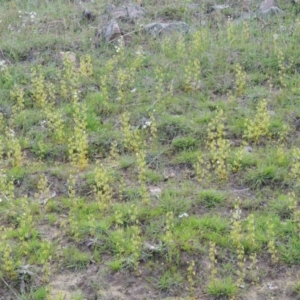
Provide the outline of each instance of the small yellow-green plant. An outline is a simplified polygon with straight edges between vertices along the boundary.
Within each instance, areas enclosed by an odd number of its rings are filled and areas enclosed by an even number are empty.
[[[39,72],[37,69],[33,68],[31,72],[31,83],[32,87],[31,88],[32,98],[39,108],[44,108],[46,104],[47,100],[47,92],[45,86],[45,79],[42,73],[37,73]]]
[[[278,65],[279,69],[278,73],[280,82],[282,87],[286,87],[287,85],[287,76],[286,72],[288,67],[285,64],[285,62],[283,52],[281,48],[280,47],[277,51]]]
[[[196,31],[195,32],[193,35],[193,36],[190,47],[190,51],[192,56],[198,56],[206,49],[209,39],[208,34],[209,36],[209,32],[206,28],[202,27]]]
[[[97,221],[95,219],[93,215],[89,215],[88,218],[89,233],[91,237],[95,237],[96,235],[96,227]]]
[[[199,151],[197,158],[197,160],[194,166],[196,177],[197,180],[201,183],[206,176],[207,170],[206,171],[205,161],[203,157],[203,155],[202,151]]]
[[[138,169],[138,180],[140,185],[142,200],[145,203],[149,202],[148,201],[148,195],[146,183],[146,160],[145,152],[142,150],[136,153],[136,154]]]
[[[208,126],[208,132],[206,146],[209,151],[210,155],[210,160],[207,164],[207,169],[209,170],[213,169],[217,177],[222,180],[227,178],[228,174],[229,168],[227,161],[229,157],[229,152],[230,144],[229,140],[225,138],[225,129],[224,120],[225,122],[224,114],[222,109],[220,109],[212,120]]]
[[[92,77],[93,75],[93,70],[91,56],[88,54],[80,58],[80,65],[79,69],[81,73],[83,76]]]
[[[76,214],[76,210],[75,208],[70,210],[69,215],[68,221],[69,221],[68,229],[71,236],[73,237],[74,241],[79,242],[80,240],[80,224],[78,218],[78,217]]]
[[[151,121],[150,128],[150,132],[151,134],[150,141],[153,142],[156,140],[157,133],[157,129],[156,120],[154,115],[152,111],[150,114],[150,123]]]
[[[26,248],[28,247],[24,247],[24,244],[27,244],[26,240],[31,237],[32,232],[35,230],[34,225],[33,215],[32,214],[29,203],[29,199],[26,197],[22,197],[21,200],[21,206],[23,213],[19,214],[18,218],[19,226],[18,225],[19,239],[23,242],[23,246],[22,250],[25,252],[27,251]]]
[[[131,68],[132,72],[134,72],[139,69],[142,65],[144,60],[143,50],[142,46],[139,45],[136,50],[135,53],[136,54],[135,58],[132,62],[131,64]]]
[[[185,90],[188,91],[193,91],[197,90],[199,86],[200,74],[200,63],[199,59],[194,59],[196,60],[192,60],[186,65],[185,70]]]
[[[75,188],[76,181],[74,176],[72,175],[70,175],[68,179],[67,186],[68,184],[68,195],[71,202],[75,200],[76,195]]]
[[[128,112],[125,112],[121,115],[120,119],[122,127],[123,136],[123,140],[125,147],[128,151],[132,151],[137,154],[140,150],[144,148],[144,143],[142,140],[141,134],[139,130],[137,129],[133,129],[130,124],[130,115]]]
[[[250,247],[254,250],[252,250],[250,255],[249,256],[250,262],[249,269],[252,271],[256,271],[258,268],[257,263],[258,263],[256,250],[257,246],[257,244],[255,232],[255,222],[254,215],[252,214],[250,214],[247,219],[247,230],[248,236],[247,234],[247,239],[250,245]],[[258,280],[257,276],[255,276],[254,281],[257,282]]]
[[[22,152],[20,144],[18,139],[16,138],[14,130],[12,129],[7,128],[6,131],[6,143],[7,153],[6,151],[7,158],[10,163],[13,167],[18,167],[22,165]]]
[[[230,17],[228,17],[227,24],[227,37],[230,43],[231,42],[234,40],[233,26],[232,22],[232,18]]]
[[[14,114],[21,113],[23,110],[25,106],[24,103],[24,90],[21,88],[17,86],[16,85],[14,89],[10,91],[10,96],[13,103],[14,101],[15,105],[13,107],[13,112]]]
[[[60,93],[62,98],[71,102],[77,102],[78,98],[79,86],[79,76],[74,64],[68,55],[63,56],[63,62],[64,68],[62,72],[58,74],[60,79]]]
[[[246,130],[245,128],[244,137],[247,141],[257,143],[264,137],[268,137],[269,133],[270,121],[270,115],[267,106],[267,100],[263,100],[258,103],[256,110],[256,113],[253,119],[246,119],[245,124]]]
[[[300,237],[300,211],[297,206],[297,202],[296,197],[294,192],[288,194],[289,206],[290,211],[291,209],[293,219],[294,229],[295,233]]]
[[[124,40],[123,38],[119,38],[118,41],[118,45],[115,46],[116,53],[115,58],[115,63],[123,63],[125,59],[125,49]]]
[[[235,156],[231,167],[233,172],[235,173],[239,171],[241,167],[243,157],[244,153],[245,152],[243,147],[240,147],[235,154]]]
[[[174,237],[174,232],[173,234],[174,228],[174,216],[173,212],[167,212],[166,216],[165,233],[163,237],[163,240],[167,248],[167,260],[169,264],[172,264],[177,257],[177,252]]]
[[[108,91],[107,82],[108,78],[107,75],[102,75],[100,81],[100,90],[102,98],[102,103],[103,109],[102,109],[105,114],[108,110],[108,103],[109,95]]]
[[[17,278],[17,274],[16,270],[18,263],[17,264],[15,260],[14,262],[13,252],[9,244],[7,242],[6,244],[2,250],[2,256],[0,269],[3,273],[6,278],[9,279],[15,280]]]
[[[50,82],[46,82],[45,85],[46,92],[48,97],[48,106],[51,105],[49,106],[54,106],[55,104],[56,96],[56,92],[54,84]]]
[[[49,106],[45,109],[45,112],[47,120],[47,121],[46,125],[52,133],[52,137],[53,137],[55,142],[60,143],[64,142],[65,136],[63,116],[61,112],[59,110]]]
[[[235,66],[236,72],[236,82],[237,96],[241,96],[243,95],[245,91],[246,81],[246,74],[242,69],[241,65],[240,64],[236,64],[236,68]]]
[[[141,253],[141,248],[142,244],[141,239],[141,231],[139,226],[139,222],[137,218],[137,214],[138,214],[136,205],[131,205],[129,213],[130,213],[130,219],[132,223],[131,230],[131,251],[133,259],[134,269],[137,275],[138,273],[139,275],[139,261]]]
[[[115,210],[114,215],[115,220],[116,228],[115,232],[118,238],[116,239],[115,244],[117,254],[119,259],[123,257],[122,256],[125,252],[125,235],[124,228],[123,213],[119,210]]]
[[[123,105],[124,105],[126,101],[125,95],[127,95],[127,93],[125,91],[127,88],[129,77],[127,70],[119,69],[117,75],[117,80],[118,100],[122,106]]]
[[[274,224],[271,220],[268,220],[267,223],[267,229],[269,241],[268,240],[267,250],[268,248],[267,252],[271,255],[271,260],[273,264],[277,264],[279,260],[278,256],[278,252],[275,245],[275,241]]]
[[[162,100],[164,90],[163,77],[163,71],[161,67],[157,67],[155,70],[155,76],[156,84],[155,88],[156,92],[156,101],[159,102]]]
[[[37,185],[37,189],[38,191],[39,192],[35,193],[35,197],[41,201],[46,199],[49,198],[50,194],[50,191],[47,182],[47,177],[44,175],[42,175],[39,180]]]
[[[237,263],[238,267],[237,274],[238,278],[237,279],[237,284],[238,286],[243,284],[246,273],[245,262],[245,254],[244,247],[242,243],[242,235],[241,214],[240,203],[239,198],[235,203],[232,217],[231,234],[231,238],[237,254]]]
[[[299,184],[300,172],[300,149],[298,148],[294,148],[292,151],[292,161],[293,163],[291,168],[290,177],[295,180],[296,184]]]
[[[94,189],[95,197],[98,204],[99,209],[102,211],[106,209],[110,204],[112,200],[112,193],[113,193],[111,185],[112,181],[111,177],[107,171],[102,164],[99,164],[96,168],[94,176],[94,183],[95,181]]]
[[[2,112],[0,112],[0,132],[3,132],[5,128],[5,124],[4,117]]]
[[[229,104],[232,104],[236,105],[236,93],[234,93],[231,91],[230,90],[227,94],[227,99],[229,100],[227,100]]]
[[[211,264],[210,271],[210,280],[215,280],[216,278],[217,272],[217,268],[216,251],[216,244],[214,242],[210,241],[209,246],[209,250],[210,266]]]
[[[112,165],[115,165],[118,161],[120,156],[118,152],[118,148],[117,150],[118,145],[117,141],[113,141],[111,145],[109,157],[110,163],[111,161]]]
[[[12,201],[14,198],[14,190],[15,190],[14,186],[13,179],[9,180],[7,174],[6,176],[5,172],[0,171],[0,189],[2,193],[2,197],[3,195],[5,199],[10,205],[11,211],[14,212],[14,208],[15,204],[14,201]]]
[[[131,227],[132,232],[131,237],[131,250],[133,258],[134,269],[137,275],[138,274],[139,276],[139,261],[141,253],[141,248],[142,244],[140,234],[141,234],[140,229],[138,225],[135,225]]]
[[[250,33],[250,29],[249,22],[244,21],[243,24],[243,31],[242,29],[243,35],[243,39],[244,43],[245,43],[249,41]]]
[[[43,283],[48,283],[51,275],[51,269],[50,265],[51,259],[51,245],[49,241],[43,241],[41,244],[40,255],[39,262],[43,267],[43,275],[42,279]]]
[[[196,300],[195,289],[196,282],[195,281],[196,276],[195,263],[193,259],[189,264],[187,271],[188,273],[187,277],[189,285],[188,287],[189,295],[189,300]]]
[[[184,58],[186,53],[186,44],[182,35],[177,39],[175,48],[176,48],[177,59],[180,60]]]
[[[73,103],[73,119],[74,123],[73,134],[68,140],[69,156],[70,161],[74,166],[78,166],[80,169],[84,169],[87,165],[88,161],[87,155],[88,149],[88,144],[86,126],[87,126],[86,117],[86,109],[84,105],[77,103]]]

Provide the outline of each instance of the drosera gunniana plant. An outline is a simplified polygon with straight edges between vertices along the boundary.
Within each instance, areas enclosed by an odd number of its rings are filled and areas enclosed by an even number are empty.
[[[210,154],[209,160],[207,163],[207,169],[212,170],[219,179],[222,180],[226,179],[228,177],[229,169],[228,161],[230,144],[229,140],[226,137],[225,126],[224,121],[225,123],[224,113],[222,109],[220,109],[210,123],[209,122],[208,129],[206,146]]]
[[[235,204],[232,215],[231,236],[236,252],[238,269],[237,270],[237,283],[236,281],[237,286],[241,286],[244,284],[245,274],[246,276],[245,256],[245,252],[244,247],[242,243],[243,236],[242,233],[242,226],[241,215],[240,202],[238,198]]]
[[[267,107],[267,101],[264,99],[258,103],[256,110],[256,114],[254,118],[252,119],[246,119],[245,123],[246,127],[245,129],[244,136],[245,140],[251,142],[255,143],[259,143],[262,139],[263,138],[268,138],[269,134],[270,118],[270,114]]]
[[[194,300],[196,299],[196,295],[195,291],[196,287],[196,270],[195,261],[193,260],[189,262],[189,265],[187,269],[187,278],[189,286],[188,285],[189,296],[188,300]]]
[[[96,201],[98,205],[99,210],[104,211],[111,205],[112,199],[113,194],[112,185],[113,182],[112,177],[109,173],[109,172],[103,164],[99,163],[98,164],[94,172],[94,192]]]
[[[237,64],[235,68],[236,70],[236,92],[238,97],[243,95],[245,91],[246,83],[246,74],[242,69],[241,65],[239,64]]]
[[[73,135],[69,138],[68,142],[69,156],[70,161],[73,165],[77,166],[81,169],[83,169],[87,166],[88,162],[87,152],[88,152],[88,140],[86,125],[87,127],[86,118],[86,109],[85,105],[77,102],[77,95],[76,92],[73,96],[74,101],[73,104],[73,113],[74,131]]]

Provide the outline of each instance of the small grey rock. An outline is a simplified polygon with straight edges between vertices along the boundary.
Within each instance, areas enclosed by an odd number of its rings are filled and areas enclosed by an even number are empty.
[[[116,40],[121,37],[121,31],[119,26],[116,20],[114,19],[112,19],[104,29],[102,32],[103,39],[107,42],[112,42],[110,41]]]
[[[127,11],[128,17],[130,20],[134,20],[145,17],[147,12],[146,11],[145,9],[138,5],[133,5],[131,4],[127,6]]]
[[[253,148],[249,146],[245,146],[244,148],[244,152],[247,153],[251,153],[253,150]]]
[[[160,34],[161,30],[162,32],[163,27],[161,23],[153,23],[149,24],[145,26],[144,27],[144,31],[150,34],[155,37]]]
[[[189,31],[189,27],[187,23],[183,22],[175,22],[171,23],[153,23],[149,24],[144,27],[144,31],[150,34],[155,37],[163,33],[168,33],[178,31],[176,32],[186,33]]]
[[[274,0],[266,0],[262,2],[259,8],[258,13],[259,15],[268,16],[266,15],[271,15],[279,13],[283,12],[282,11],[276,4]]]
[[[128,15],[126,7],[118,7],[114,9],[110,12],[111,17],[117,20],[117,19],[126,20]]]
[[[126,22],[133,22],[140,18],[144,18],[146,14],[146,10],[140,6],[139,5],[129,4],[128,6],[116,7],[112,5],[108,6],[105,11],[111,17],[116,20],[120,20]]]

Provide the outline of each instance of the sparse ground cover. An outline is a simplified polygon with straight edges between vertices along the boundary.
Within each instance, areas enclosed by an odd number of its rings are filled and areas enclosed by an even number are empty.
[[[300,212],[299,208],[300,142],[299,138],[300,102],[299,74],[300,58],[299,51],[300,25],[295,4],[278,1],[283,13],[266,18],[258,17],[241,21],[236,17],[244,10],[238,1],[228,1],[230,7],[209,13],[210,0],[195,4],[189,1],[143,1],[147,15],[121,43],[108,44],[95,40],[95,31],[104,18],[103,13],[107,4],[101,1],[87,2],[54,0],[50,1],[1,1],[0,24],[0,166],[0,299],[253,299],[298,299],[300,295]],[[141,23],[145,24],[155,21],[185,21],[191,28],[186,35],[175,32],[154,38],[141,30]],[[96,12],[97,18],[82,19],[84,8]],[[251,9],[256,9],[260,3],[253,1]],[[124,4],[113,0],[114,5]]]

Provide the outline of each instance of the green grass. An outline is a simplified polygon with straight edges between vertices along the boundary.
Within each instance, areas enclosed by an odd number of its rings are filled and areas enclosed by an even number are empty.
[[[277,297],[292,300],[299,291],[300,240],[299,197],[300,157],[296,150],[300,147],[299,130],[299,42],[300,28],[296,12],[300,8],[287,1],[277,1],[284,14],[264,19],[259,17],[241,22],[237,19],[243,9],[238,1],[229,1],[230,8],[210,13],[212,5],[209,0],[194,4],[187,1],[141,1],[147,13],[145,18],[135,23],[118,20],[125,37],[125,46],[116,52],[116,44],[107,44],[95,37],[96,27],[103,28],[108,20],[103,14],[106,7],[104,2],[45,1],[0,1],[0,61],[6,62],[0,68],[0,295],[8,299],[56,299],[77,284],[74,280],[90,279],[69,295],[73,299],[100,299],[123,298],[122,291],[130,298],[136,297],[136,291],[141,291],[140,298],[189,297],[211,299],[243,298],[254,290],[260,298]],[[141,26],[158,20],[187,22],[191,29],[186,35],[173,31],[155,38],[143,32]],[[67,66],[59,54],[68,50],[76,55],[76,64]],[[275,296],[263,288],[270,279],[281,282]],[[96,20],[82,20],[83,9],[89,9],[97,15]],[[240,289],[241,261],[245,261],[245,281]],[[60,276],[65,276],[64,287],[57,287],[54,280]],[[260,1],[251,1],[250,9],[255,12]],[[292,285],[293,295],[287,295],[283,287]],[[191,276],[191,261],[195,262],[195,274]],[[266,100],[266,108],[258,110],[262,101]],[[211,277],[213,263],[216,270],[215,279]],[[125,4],[115,0],[111,3],[118,6]],[[228,23],[228,15],[234,19]],[[252,265],[255,256],[258,262]]]

